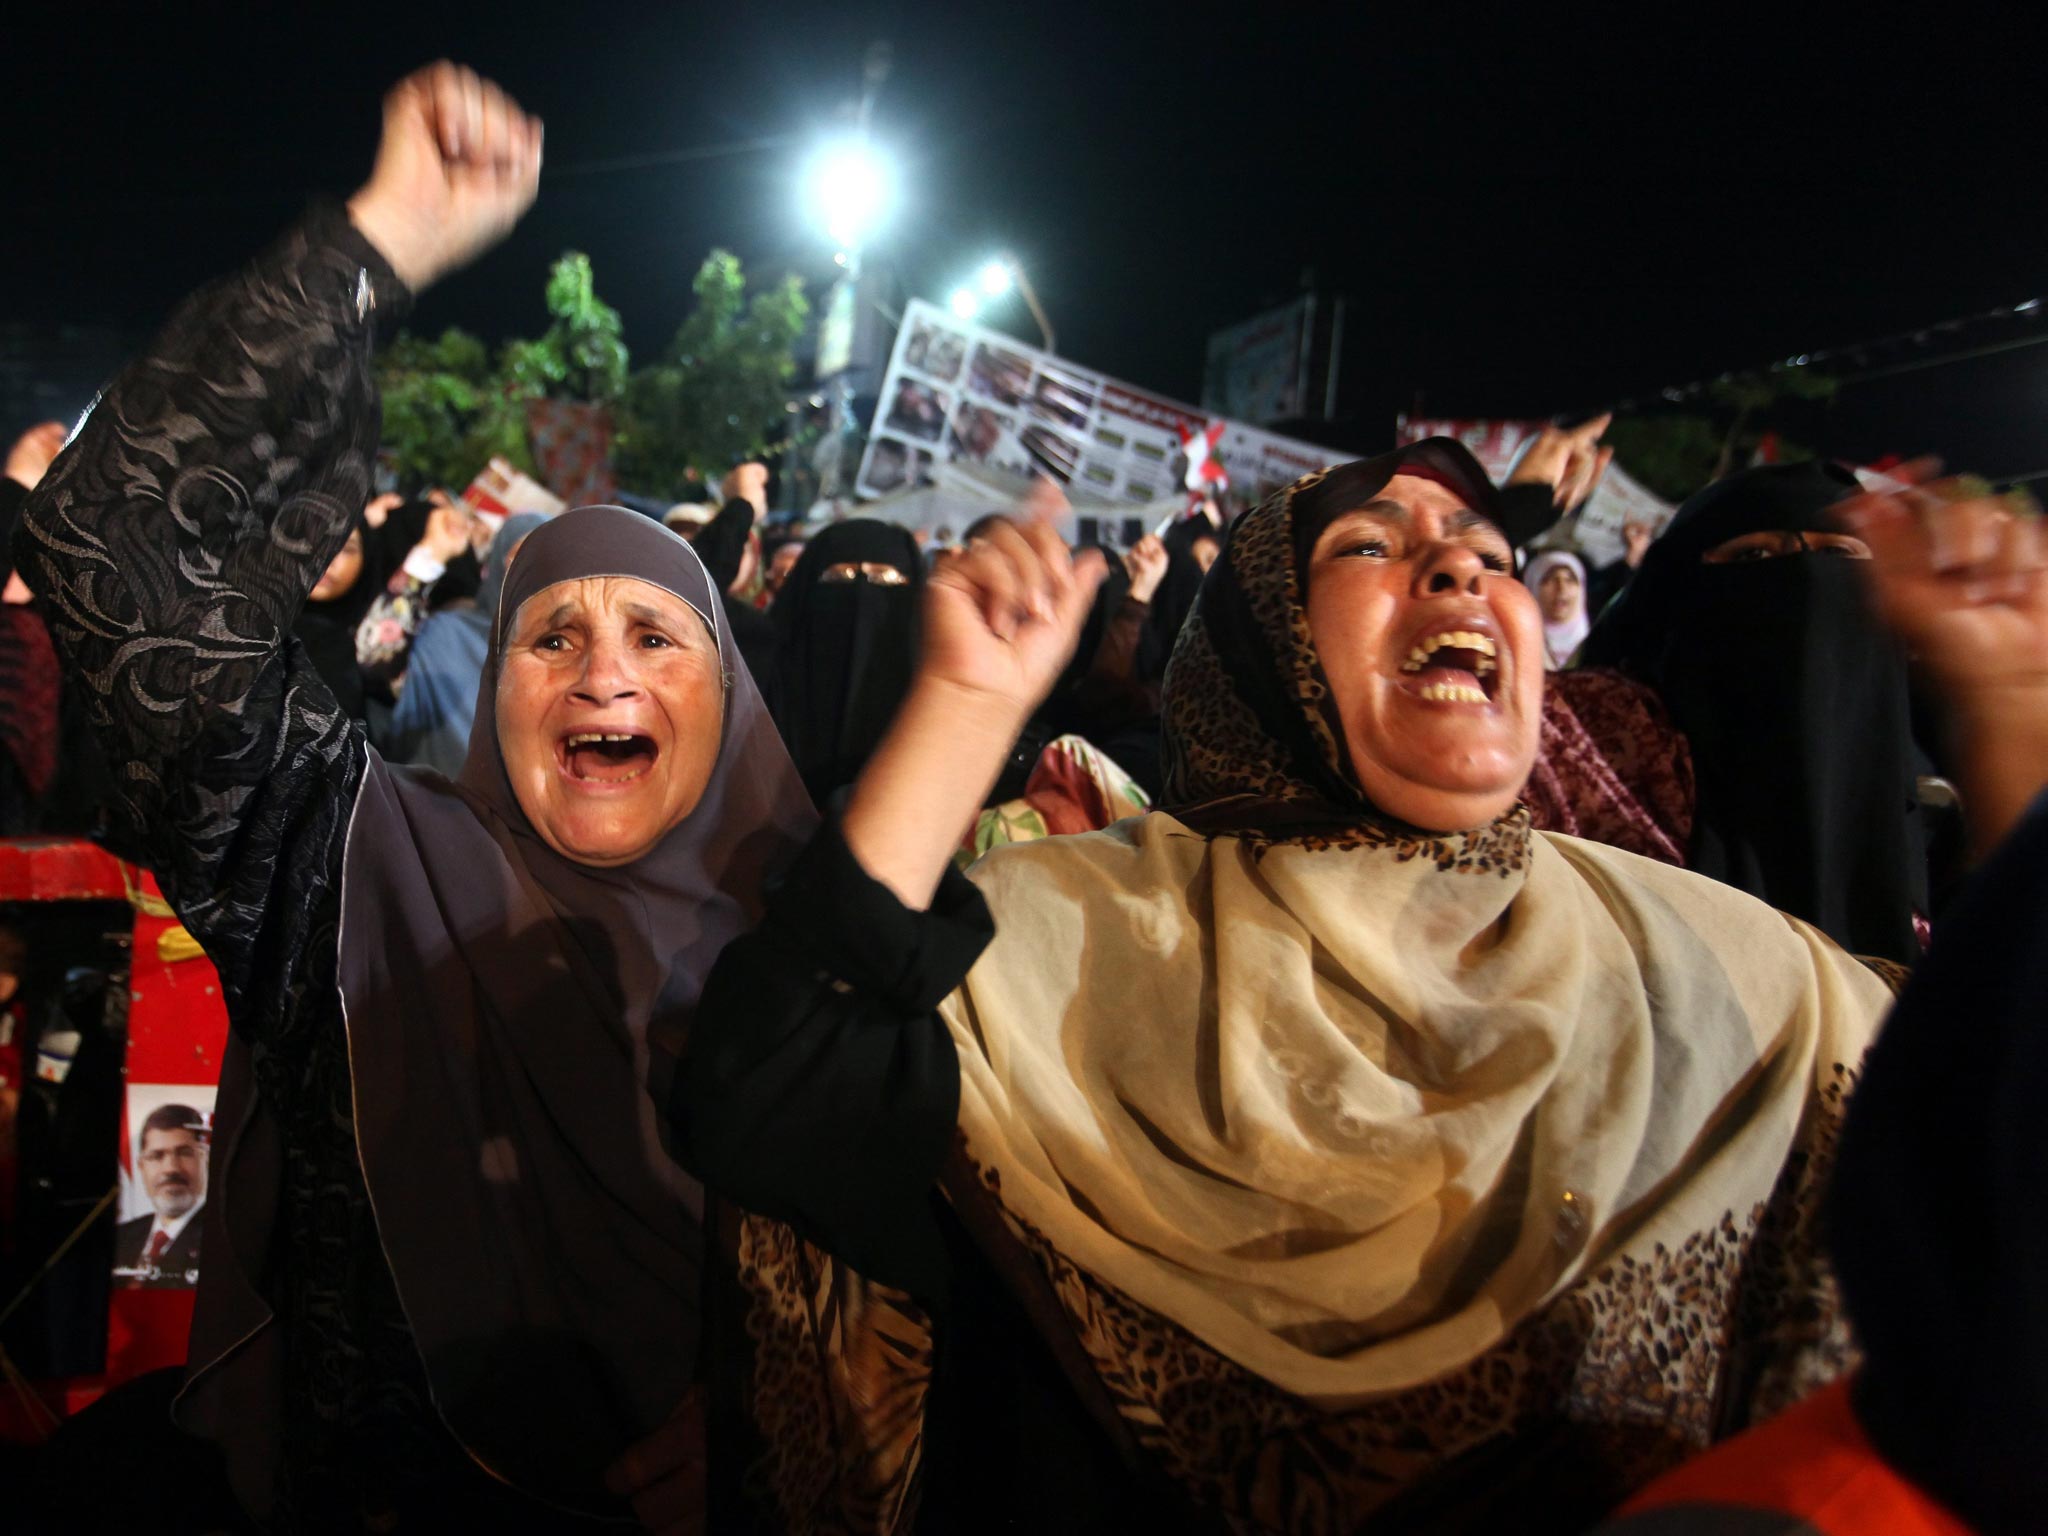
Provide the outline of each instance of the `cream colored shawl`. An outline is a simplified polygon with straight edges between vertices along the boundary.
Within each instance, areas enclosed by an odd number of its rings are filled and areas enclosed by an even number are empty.
[[[1524,816],[1451,841],[1379,833],[1347,845],[1199,834],[1157,813],[1098,833],[996,850],[972,872],[996,916],[998,937],[942,1011],[961,1054],[961,1123],[972,1160],[999,1177],[1002,1204],[1082,1268],[1281,1389],[1334,1409],[1414,1386],[1470,1362],[1585,1273],[1623,1255],[1651,1253],[1769,1198],[1813,1094],[1834,1065],[1858,1063],[1891,996],[1877,977],[1815,930],[1709,879],[1569,836],[1528,832]]]

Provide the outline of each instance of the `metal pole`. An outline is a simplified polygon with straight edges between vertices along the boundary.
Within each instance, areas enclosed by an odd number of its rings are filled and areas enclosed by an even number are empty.
[[[1028,275],[1018,263],[1013,260],[1009,262],[1011,273],[1042,336],[1044,350],[1050,353],[1057,353],[1055,334],[1049,319],[1030,281]]]

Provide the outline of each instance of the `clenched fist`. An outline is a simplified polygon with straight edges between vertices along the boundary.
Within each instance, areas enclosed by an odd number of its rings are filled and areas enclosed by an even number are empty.
[[[382,137],[371,178],[347,203],[351,219],[414,293],[462,266],[502,239],[534,201],[542,155],[542,126],[501,89],[469,69],[443,61],[420,70],[395,86],[384,101]]]

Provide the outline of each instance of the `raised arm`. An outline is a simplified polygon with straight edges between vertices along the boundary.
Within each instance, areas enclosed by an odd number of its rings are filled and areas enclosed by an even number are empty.
[[[842,818],[827,823],[771,893],[761,924],[724,950],[697,1005],[667,1108],[679,1156],[712,1187],[750,1209],[789,1221],[870,1276],[930,1297],[943,1285],[942,1248],[927,1202],[957,1120],[958,1066],[949,1032],[934,1010],[958,985],[994,931],[985,904],[950,859],[1025,721],[1068,659],[1102,573],[1096,557],[1077,568],[1043,516],[1028,518],[942,564],[926,591],[923,662],[908,699],[862,775]],[[1058,493],[1045,487],[1034,496],[1039,513],[1055,511]]]
[[[1070,656],[1105,569],[1097,552],[1072,561],[1051,524],[1062,498],[1049,482],[1039,482],[1014,523],[1001,523],[971,550],[944,559],[929,581],[924,608],[924,654],[910,693],[852,792],[843,820],[845,844],[865,871],[913,910],[926,907],[1021,729]]]
[[[1869,545],[1871,585],[1876,606],[1939,686],[1954,731],[1965,817],[1977,856],[1985,856],[2005,837],[2048,783],[2048,548],[2037,520],[2019,515],[1994,498],[1967,498],[1953,482],[1856,497],[1839,509],[1843,523]],[[1909,477],[1927,465],[1903,470]]]
[[[374,323],[418,288],[496,239],[532,198],[539,132],[469,73],[441,64],[402,83],[388,98],[376,172],[348,209],[316,212],[243,271],[190,297],[144,354],[112,384],[25,506],[15,551],[28,585],[46,598],[66,684],[79,692],[109,760],[121,814],[134,826],[170,899],[215,960],[231,1003],[249,986],[257,952],[278,942],[269,910],[288,887],[300,900],[340,863],[340,837],[362,762],[361,742],[288,636],[300,606],[365,502],[380,425],[369,360]]]

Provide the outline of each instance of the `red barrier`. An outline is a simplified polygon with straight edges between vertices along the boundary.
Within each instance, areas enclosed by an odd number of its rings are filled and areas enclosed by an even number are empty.
[[[125,900],[134,911],[128,988],[125,1075],[130,1084],[215,1085],[228,1030],[218,976],[165,904],[152,876],[89,843],[29,838],[0,842],[0,903]],[[49,1409],[61,1416],[76,1412],[107,1390],[141,1373],[184,1362],[194,1294],[190,1289],[115,1288],[110,1296],[105,1374],[40,1382],[35,1387]],[[0,1392],[0,1439],[40,1438],[30,1410],[11,1393]]]

